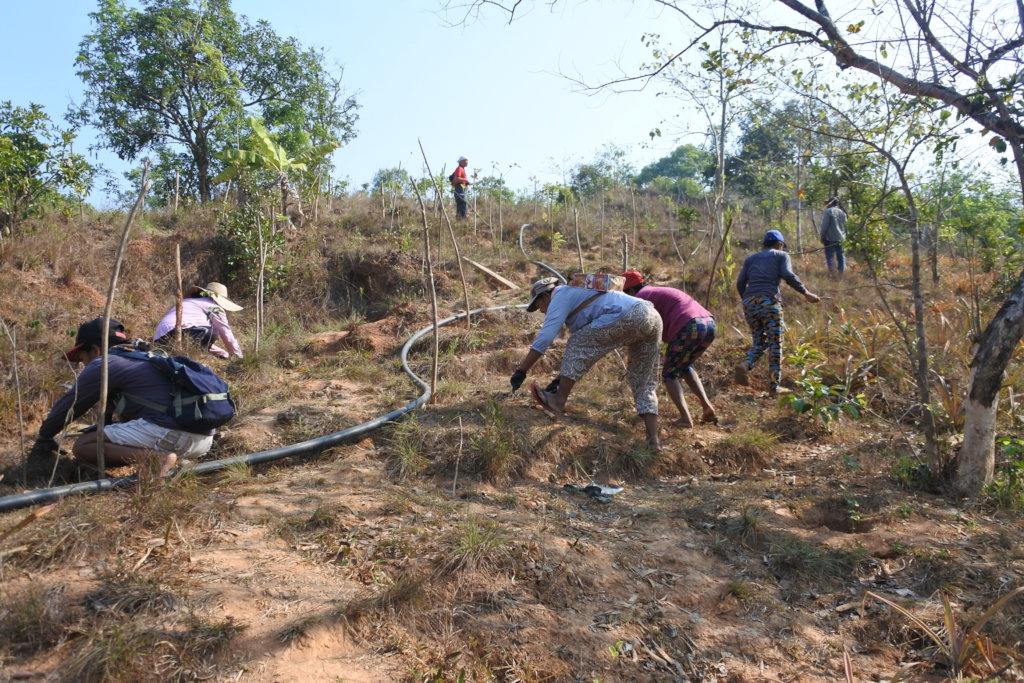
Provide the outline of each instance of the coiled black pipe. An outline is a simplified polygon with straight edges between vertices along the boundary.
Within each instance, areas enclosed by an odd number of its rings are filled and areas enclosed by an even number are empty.
[[[563,275],[553,268],[542,262],[533,260],[527,255],[523,246],[523,238],[524,230],[533,224],[522,224],[520,228],[518,244],[522,254],[527,260],[531,260],[532,263],[546,270],[556,276],[564,285],[569,283]]]
[[[200,463],[191,470],[197,474],[204,474],[220,470],[238,464],[260,464],[296,455],[317,452],[366,434],[420,407],[431,398],[430,386],[412,371],[408,364],[408,353],[412,346],[422,337],[434,329],[433,323],[422,329],[407,340],[400,352],[402,370],[424,391],[420,396],[402,407],[374,419],[332,434],[274,449]],[[136,480],[136,475],[109,478],[26,492],[0,498],[0,512],[23,508],[31,505],[52,502],[71,495],[97,493],[127,486]],[[526,307],[526,303],[513,305],[475,309],[469,313],[475,315],[484,312]],[[466,317],[467,313],[461,313],[437,322],[437,327],[441,327]]]

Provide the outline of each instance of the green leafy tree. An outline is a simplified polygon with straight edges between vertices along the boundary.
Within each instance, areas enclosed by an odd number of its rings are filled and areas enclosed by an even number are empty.
[[[678,147],[668,155],[644,167],[635,178],[635,183],[641,187],[649,187],[660,191],[673,193],[689,199],[697,199],[704,195],[713,182],[714,170],[714,158],[712,154],[691,144],[685,144]]]
[[[794,125],[800,123],[803,113],[795,99],[776,107],[769,101],[760,101],[740,119],[739,127],[742,131],[738,139],[739,152],[726,161],[727,174],[736,190],[746,197],[759,200],[769,212],[782,204],[783,199],[796,197],[802,188],[797,188],[800,163],[806,159],[804,146],[800,144],[801,129]]]
[[[230,0],[142,0],[140,9],[131,8],[121,0],[98,0],[98,10],[90,14],[96,30],[83,38],[75,66],[85,85],[85,101],[71,113],[73,121],[95,125],[102,135],[102,145],[115,151],[122,159],[133,159],[146,149],[157,150],[170,146],[187,152],[194,170],[199,199],[210,200],[215,155],[241,134],[247,111],[256,111],[269,128],[282,131],[282,145],[293,153],[299,148],[353,137],[356,101],[341,94],[340,77],[325,69],[321,51],[303,48],[293,39],[280,38],[264,20],[253,23],[231,11]]]
[[[188,200],[198,197],[198,180],[189,155],[168,147],[157,150],[147,174],[151,187],[145,198],[146,207],[155,208],[164,207],[173,204],[176,188],[180,198]],[[131,207],[138,195],[138,188],[142,185],[143,168],[137,167],[122,174],[128,184],[128,188],[117,194],[118,204]]]
[[[516,198],[515,194],[507,185],[504,179],[500,177],[490,176],[483,176],[474,182],[473,186],[475,190],[479,195],[498,200],[505,204],[510,204],[514,202]]]
[[[228,164],[227,168],[213,179],[214,184],[238,177],[246,173],[269,172],[273,178],[270,184],[279,186],[281,195],[281,213],[286,216],[290,205],[294,205],[301,217],[301,209],[298,198],[292,191],[289,176],[296,173],[301,173],[307,171],[307,163],[322,159],[335,150],[340,144],[335,141],[322,143],[304,150],[294,157],[290,157],[286,149],[275,142],[266,129],[256,118],[250,117],[249,124],[252,129],[248,149],[230,149],[220,153],[216,156]]]
[[[9,101],[0,103],[0,228],[10,233],[14,232],[19,222],[37,212],[47,201],[58,198],[61,190],[70,190],[80,197],[88,193],[95,173],[83,156],[72,152],[76,132],[56,127],[40,105],[30,104],[28,108],[16,106]]]
[[[383,168],[378,170],[371,181],[368,189],[373,196],[379,197],[382,191],[386,195],[400,197],[412,196],[411,185],[411,177],[408,171],[399,167]]]
[[[625,152],[614,145],[606,145],[596,156],[593,161],[579,164],[572,170],[569,185],[577,198],[589,199],[599,197],[617,187],[625,186],[630,183],[635,172],[627,161]]]

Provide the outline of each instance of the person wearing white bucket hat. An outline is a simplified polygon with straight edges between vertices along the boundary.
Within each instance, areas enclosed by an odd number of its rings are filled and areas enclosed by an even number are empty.
[[[232,353],[240,358],[244,357],[242,350],[231,329],[226,312],[236,312],[244,309],[229,299],[226,286],[218,282],[210,282],[203,287],[192,286],[182,304],[182,314],[181,325],[183,333],[194,340],[207,351],[222,358],[230,358]],[[173,340],[176,323],[176,308],[172,306],[159,323],[152,337],[155,344],[168,344]],[[217,344],[223,344],[227,349],[222,348]]]
[[[549,391],[532,382],[530,389],[535,402],[552,416],[564,413],[567,400],[574,386],[603,356],[620,347],[627,349],[626,379],[632,393],[637,412],[644,424],[648,444],[653,451],[659,451],[657,382],[662,321],[653,304],[617,291],[593,290],[572,286],[559,286],[557,278],[548,277],[532,284],[527,312],[540,311],[545,315],[544,322],[534,341],[509,380],[513,392],[523,384],[529,371],[545,353],[564,324],[571,333],[563,353],[556,390]]]
[[[468,203],[466,197],[466,190],[471,183],[468,179],[466,168],[468,164],[468,159],[464,156],[459,156],[456,168],[449,178],[452,187],[456,202],[456,218],[467,218],[468,214]]]

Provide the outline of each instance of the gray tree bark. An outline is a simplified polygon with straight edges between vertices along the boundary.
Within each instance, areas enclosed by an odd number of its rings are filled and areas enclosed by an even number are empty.
[[[994,474],[994,444],[999,392],[1002,385],[1004,371],[1024,334],[1024,272],[1022,272],[1017,284],[982,334],[971,363],[969,391],[965,406],[965,420],[964,437],[954,481],[955,488],[960,494],[968,496],[976,495],[987,483],[991,482]]]

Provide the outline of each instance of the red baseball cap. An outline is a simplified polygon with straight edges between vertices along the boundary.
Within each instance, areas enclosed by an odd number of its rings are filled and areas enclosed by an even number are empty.
[[[625,279],[623,289],[628,291],[634,287],[645,284],[644,276],[639,272],[635,270],[629,270],[621,274]]]
[[[69,361],[74,363],[81,361],[80,352],[92,346],[98,346],[102,344],[104,317],[99,317],[79,325],[76,337],[76,345],[66,352],[63,356]],[[111,318],[109,325],[108,344],[113,345],[126,343],[128,338],[123,324]]]

